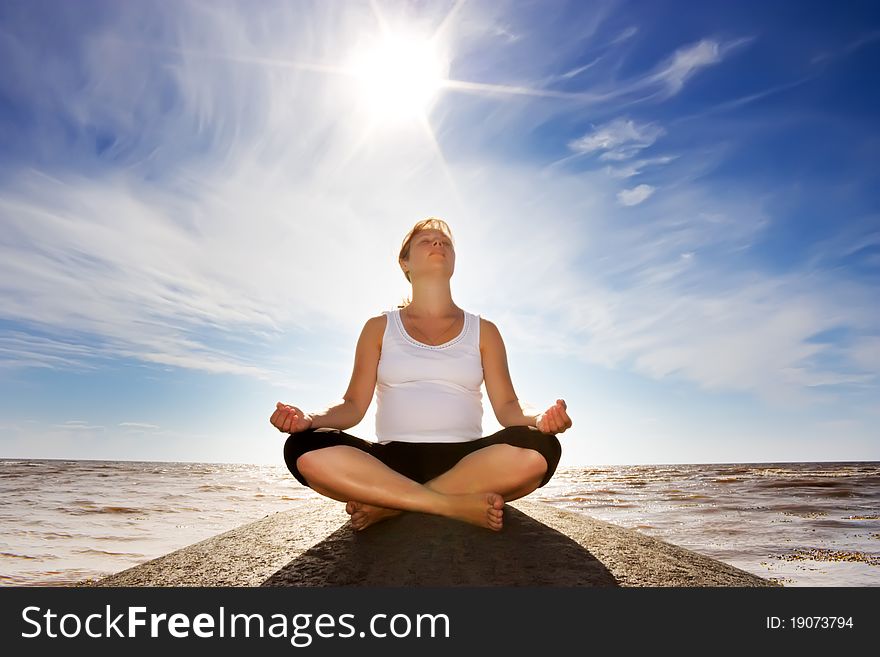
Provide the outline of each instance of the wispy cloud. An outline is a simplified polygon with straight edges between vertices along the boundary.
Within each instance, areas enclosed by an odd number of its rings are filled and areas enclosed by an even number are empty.
[[[679,92],[683,87],[685,81],[701,69],[721,61],[721,51],[719,43],[711,40],[703,40],[688,47],[678,50],[661,70],[649,77],[648,80],[661,83],[665,86],[667,94],[671,96]]]
[[[618,81],[605,90],[595,90],[590,99],[594,102],[604,102],[631,105],[648,101],[664,101],[678,94],[684,89],[686,82],[702,70],[709,68],[724,61],[728,54],[745,46],[755,39],[753,37],[746,37],[724,42],[707,38],[679,48],[672,54],[644,73]]]
[[[102,432],[105,430],[105,426],[89,424],[88,422],[79,420],[69,420],[63,423],[51,425],[51,428],[65,431],[66,432],[85,432],[89,433]]]
[[[134,422],[122,422],[117,426],[139,430],[159,430],[160,428],[158,425],[146,423]]]
[[[655,124],[649,123],[638,123],[630,119],[619,118],[602,125],[595,127],[593,131],[568,143],[569,148],[577,153],[586,154],[601,152],[600,159],[617,161],[631,158],[640,151],[650,146],[665,132],[663,128]]]
[[[670,163],[677,159],[678,155],[663,156],[638,160],[626,166],[608,166],[605,170],[609,175],[615,178],[628,178],[636,176],[642,173],[645,168],[657,166]]]
[[[519,34],[514,33],[508,25],[498,24],[491,29],[494,35],[502,38],[509,43],[512,43],[520,40],[523,37]]]
[[[5,239],[0,240],[0,315],[44,329],[43,335],[16,330],[5,334],[0,344],[6,362],[36,362],[49,367],[73,365],[86,368],[94,358],[127,356],[153,362],[187,362],[187,366],[217,372],[245,372],[269,378],[269,372],[226,350],[205,343],[208,333],[235,335],[239,329],[278,331],[266,294],[249,288],[259,280],[245,281],[213,260],[203,248],[211,231],[197,237],[170,209],[178,202],[166,193],[144,186],[138,189],[120,181],[69,177],[65,181],[32,173],[19,176],[0,200],[0,215],[7,230]],[[235,257],[230,250],[225,264]]]
[[[722,43],[712,39],[703,39],[698,42],[679,49],[654,73],[649,75],[644,79],[643,84],[660,84],[664,90],[663,97],[670,97],[680,92],[686,81],[702,69],[709,67],[722,61],[728,52],[741,47],[750,42],[754,38],[750,37]]]
[[[630,39],[638,33],[639,29],[637,26],[630,26],[624,30],[609,43],[616,44]]]
[[[8,330],[0,334],[0,367],[29,367],[74,370],[97,369],[92,361],[100,356],[100,350],[83,344],[74,344],[55,339],[13,330]]]
[[[564,73],[549,78],[550,81],[558,79],[571,79],[590,69],[594,68],[598,64],[606,60],[607,56],[603,54],[596,57],[586,64],[577,67]],[[622,31],[615,37],[606,43],[601,44],[595,47],[594,50],[609,50],[610,47],[629,40],[639,32],[637,26],[630,26]]]
[[[842,48],[838,50],[829,52],[822,52],[814,56],[810,62],[814,64],[840,58],[847,56],[866,45],[872,43],[880,38],[880,30],[873,30],[852,41]]]
[[[621,205],[628,206],[638,205],[648,199],[654,193],[655,188],[646,184],[642,184],[630,189],[625,189],[618,192],[617,197]]]
[[[880,215],[869,214],[840,228],[834,234],[809,245],[806,258],[806,267],[812,270],[819,268],[836,268],[846,264],[851,266],[856,265],[869,271],[874,270],[880,275],[880,263],[875,259],[880,250],[880,232],[877,228],[880,223]]]
[[[558,79],[571,79],[592,68],[602,60],[602,57],[598,57],[585,65],[581,66],[561,74],[558,77]]]

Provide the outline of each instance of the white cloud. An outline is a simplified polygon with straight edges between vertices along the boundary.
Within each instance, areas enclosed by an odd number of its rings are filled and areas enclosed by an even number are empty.
[[[664,92],[663,96],[668,98],[680,92],[686,81],[702,69],[720,63],[729,52],[750,43],[755,37],[745,37],[735,40],[721,43],[712,39],[703,39],[698,42],[678,49],[670,58],[660,65],[659,70],[645,78],[645,84],[658,84],[662,85]]]
[[[876,228],[879,217],[875,215],[869,215],[843,225],[831,236],[815,242],[809,246],[806,266],[811,269],[826,266],[833,267],[838,266],[844,261],[851,263],[857,262],[863,266],[870,267],[877,267],[876,256],[880,248],[880,232]]]
[[[622,42],[631,38],[637,34],[639,30],[638,26],[630,26],[624,30],[616,37],[611,42],[611,44],[616,44]]]
[[[613,167],[608,165],[606,172],[613,177],[618,178],[629,178],[641,174],[644,168],[666,164],[678,159],[677,155],[673,156],[665,156],[638,160],[626,166]]]
[[[104,431],[105,427],[98,425],[93,425],[84,421],[76,420],[69,420],[61,424],[50,425],[52,429],[58,429],[67,432],[87,432],[91,433]]]
[[[863,35],[845,46],[841,49],[835,52],[822,52],[818,54],[811,59],[812,64],[831,59],[834,59],[846,56],[865,45],[869,44],[876,40],[880,39],[880,30],[874,30]]]
[[[577,76],[581,73],[593,67],[601,61],[604,57],[598,57],[584,65],[576,68],[566,72],[558,76],[558,79],[570,79]]]
[[[662,128],[654,124],[641,124],[629,119],[619,118],[595,128],[592,132],[568,143],[570,149],[578,153],[585,154],[602,151],[600,159],[613,160],[621,160],[630,158],[641,150],[650,146],[665,132]]]
[[[66,343],[62,341],[37,335],[32,335],[19,331],[9,330],[0,335],[0,367],[33,367],[63,369],[95,369],[95,364],[89,361],[100,355],[100,348],[90,348],[84,345]],[[4,310],[9,313],[8,305]]]
[[[702,39],[695,43],[679,48],[670,56],[656,66],[653,71],[619,84],[616,91],[620,95],[629,95],[649,91],[649,96],[643,96],[641,100],[655,99],[665,100],[681,92],[688,80],[701,70],[722,62],[728,53],[751,42],[754,37],[747,37],[725,42],[720,42],[713,39]]]
[[[518,41],[523,37],[520,34],[516,34],[512,32],[509,26],[499,24],[494,27],[492,31],[495,36],[502,37],[506,42],[511,43]]]
[[[129,428],[137,430],[157,430],[161,428],[158,425],[146,423],[134,422],[122,422],[117,426]]]
[[[687,47],[677,50],[667,63],[649,79],[664,83],[668,95],[674,95],[682,89],[686,80],[701,69],[721,61],[721,50],[719,42],[704,39]]]
[[[625,206],[633,206],[642,203],[654,193],[655,188],[646,184],[640,184],[634,188],[621,190],[617,195],[618,201]]]

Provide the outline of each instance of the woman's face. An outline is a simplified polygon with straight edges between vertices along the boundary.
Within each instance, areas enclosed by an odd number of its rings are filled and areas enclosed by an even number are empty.
[[[414,269],[420,271],[424,269],[429,271],[433,268],[438,267],[449,270],[450,276],[454,270],[455,258],[455,252],[450,238],[439,230],[430,229],[417,232],[413,237],[410,243],[409,256],[406,262],[411,273]]]

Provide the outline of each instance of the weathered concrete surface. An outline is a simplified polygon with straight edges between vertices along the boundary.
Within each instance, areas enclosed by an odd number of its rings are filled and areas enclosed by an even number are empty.
[[[454,520],[410,512],[356,532],[350,526],[343,504],[318,498],[302,509],[278,513],[97,581],[94,586],[630,586],[634,587],[775,586],[772,582],[713,559],[634,531],[540,502],[519,500],[506,504],[504,530],[494,532]]]

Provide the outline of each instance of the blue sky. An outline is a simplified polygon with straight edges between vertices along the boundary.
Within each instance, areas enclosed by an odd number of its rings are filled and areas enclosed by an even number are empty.
[[[432,215],[447,219],[456,236],[457,262],[451,290],[458,305],[497,323],[504,339],[518,396],[541,409],[565,398],[575,426],[563,435],[563,465],[880,459],[880,316],[876,302],[880,270],[880,90],[880,16],[871,3],[711,2],[482,2],[138,2],[4,2],[0,7],[0,393],[0,457],[280,462],[283,437],[267,422],[277,400],[313,411],[339,401],[349,381],[356,340],[366,319],[392,307],[410,290],[395,262],[400,241],[413,222]],[[432,69],[419,68],[404,91],[386,69],[422,59],[404,54],[369,78],[363,65],[383,38],[433,41]],[[415,104],[404,93],[434,78],[433,95]],[[371,439],[375,406],[351,433]],[[485,397],[484,433],[499,429]]]

